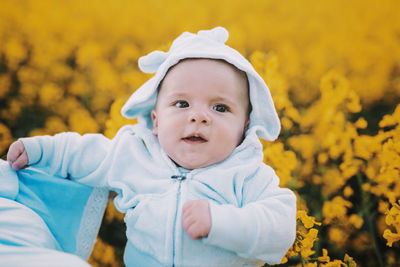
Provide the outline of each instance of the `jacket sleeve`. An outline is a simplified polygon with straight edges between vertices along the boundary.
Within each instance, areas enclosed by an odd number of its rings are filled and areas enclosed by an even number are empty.
[[[21,138],[28,155],[28,165],[43,170],[49,174],[72,179],[77,180],[82,183],[93,186],[106,186],[106,175],[109,165],[107,158],[109,155],[112,141],[100,134],[87,134],[82,136],[76,133],[70,132],[58,134],[54,136],[40,136],[29,138]]]
[[[291,190],[279,187],[279,179],[271,168],[265,165],[260,175],[244,186],[244,195],[249,196],[244,199],[244,203],[242,207],[237,207],[233,205],[227,204],[220,205],[210,202],[210,208],[212,223],[211,229],[207,238],[203,239],[205,243],[217,246],[235,252],[241,257],[261,260],[271,264],[276,264],[280,263],[283,257],[294,241],[296,232],[296,198],[294,194]]]

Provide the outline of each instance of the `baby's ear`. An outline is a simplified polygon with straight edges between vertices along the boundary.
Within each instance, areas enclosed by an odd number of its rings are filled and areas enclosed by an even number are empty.
[[[152,133],[157,136],[158,134],[158,120],[156,110],[152,110],[151,115],[151,117],[153,125],[152,129]]]
[[[245,124],[244,131],[244,133],[248,130],[250,122],[250,120],[248,119]]]

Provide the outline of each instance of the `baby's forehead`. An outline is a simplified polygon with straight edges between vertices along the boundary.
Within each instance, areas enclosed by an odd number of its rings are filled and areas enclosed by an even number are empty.
[[[187,74],[189,72],[194,72],[203,79],[207,79],[207,76],[211,76],[216,77],[225,78],[229,77],[233,79],[239,84],[244,87],[246,95],[248,93],[249,87],[247,75],[244,71],[238,69],[237,67],[222,59],[204,58],[186,58],[181,60],[170,68],[165,75],[158,88],[160,90],[165,80],[179,81],[188,79]]]
[[[201,66],[205,66],[208,68],[224,68],[233,72],[234,73],[238,73],[236,74],[241,75],[247,79],[247,75],[242,71],[232,64],[222,59],[206,58],[186,58],[181,60],[176,64],[174,65],[168,70],[166,75],[173,70],[182,68],[186,65]]]

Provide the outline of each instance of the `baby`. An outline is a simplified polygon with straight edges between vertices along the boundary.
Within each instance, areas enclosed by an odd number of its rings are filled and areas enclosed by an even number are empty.
[[[130,266],[254,266],[266,262],[270,264],[279,263],[294,240],[296,227],[296,197],[289,189],[279,188],[279,179],[271,168],[263,163],[262,145],[258,138],[274,141],[280,132],[280,124],[267,86],[248,61],[235,50],[224,44],[228,38],[228,32],[221,26],[208,31],[201,31],[197,34],[184,33],[175,40],[168,52],[155,51],[139,59],[139,67],[146,73],[157,73],[132,95],[122,109],[122,114],[127,118],[139,117],[139,124],[123,126],[112,141],[99,134],[89,134],[81,136],[76,133],[62,133],[52,137],[46,136],[20,139],[11,145],[7,159],[15,170],[29,165],[43,170],[50,174],[65,177],[88,185],[105,187],[118,193],[114,200],[117,208],[124,213],[128,239],[124,256],[125,265]]]

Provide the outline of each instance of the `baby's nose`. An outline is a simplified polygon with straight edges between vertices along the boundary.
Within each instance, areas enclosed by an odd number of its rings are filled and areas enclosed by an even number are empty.
[[[189,121],[193,123],[201,123],[206,125],[210,124],[211,120],[210,116],[208,115],[206,111],[202,110],[195,110],[190,114],[189,118]]]

